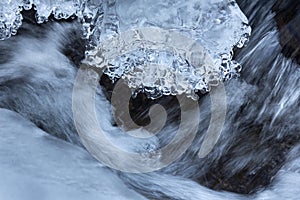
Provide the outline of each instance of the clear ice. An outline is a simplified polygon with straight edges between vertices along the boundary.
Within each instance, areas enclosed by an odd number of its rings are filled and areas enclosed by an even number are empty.
[[[242,48],[250,37],[251,30],[247,19],[234,0],[124,0],[37,0],[3,0],[0,4],[0,40],[4,40],[16,34],[22,23],[21,11],[33,8],[37,11],[36,18],[38,23],[45,23],[51,14],[57,19],[65,19],[76,16],[81,23],[84,38],[89,39],[89,43],[87,47],[85,63],[102,68],[104,72],[113,80],[120,78],[125,80],[134,93],[141,91],[145,92],[149,97],[154,99],[164,95],[170,95],[185,94],[190,97],[197,98],[195,91],[207,92],[221,81],[227,80],[238,75],[242,68],[236,61],[232,60],[234,47]],[[180,52],[172,46],[157,44],[144,47],[142,39],[132,40],[136,47],[133,51],[127,52],[123,49],[118,47],[112,50],[105,43],[112,38],[117,38],[128,30],[142,30],[149,27],[175,31],[196,42],[204,48],[201,53],[209,55],[212,60],[213,66],[206,66],[202,61],[203,55],[198,56],[199,52],[189,52],[188,48],[184,52]],[[102,58],[104,53],[109,50],[115,56],[111,59]],[[189,58],[195,60],[188,60],[185,56],[186,52],[192,54]],[[173,42],[181,43],[182,41],[177,40]],[[155,45],[161,47],[156,49]]]

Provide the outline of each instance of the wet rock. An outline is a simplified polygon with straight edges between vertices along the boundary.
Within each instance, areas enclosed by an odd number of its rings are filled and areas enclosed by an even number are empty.
[[[280,42],[282,46],[282,51],[285,56],[293,58],[299,63],[300,63],[300,11],[300,5],[298,1],[292,0],[277,0],[277,1],[273,7],[273,11],[275,12],[275,20],[276,20],[279,31]]]

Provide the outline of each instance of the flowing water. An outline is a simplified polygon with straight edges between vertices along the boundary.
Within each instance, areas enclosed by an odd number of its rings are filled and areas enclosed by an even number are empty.
[[[107,169],[92,158],[83,150],[73,122],[72,107],[72,99],[73,85],[80,62],[84,57],[85,50],[91,48],[90,40],[82,39],[81,22],[51,22],[37,26],[31,16],[23,14],[23,23],[18,30],[18,34],[0,43],[0,107],[19,113],[24,119],[20,118],[1,110],[0,132],[1,136],[1,152],[9,152],[0,154],[2,175],[10,183],[0,182],[9,192],[0,189],[0,197],[6,198],[12,194],[10,185],[16,184],[16,174],[28,173],[33,176],[21,176],[22,182],[29,183],[33,178],[35,184],[40,184],[44,195],[50,195],[56,199],[67,197],[71,193],[79,199],[105,199],[109,198],[122,199],[181,199],[186,200],[213,199],[251,199],[264,200],[299,199],[300,169],[299,155],[300,111],[300,68],[296,62],[282,55],[282,49],[272,7],[275,1],[253,1],[239,0],[239,5],[247,17],[252,28],[252,35],[246,47],[235,51],[234,59],[243,66],[240,77],[224,82],[226,93],[226,119],[219,139],[211,152],[205,158],[199,158],[198,153],[206,134],[210,123],[219,123],[218,117],[210,121],[213,114],[210,94],[201,94],[198,100],[200,115],[199,127],[195,138],[184,155],[166,167],[154,172],[133,174]],[[131,110],[133,120],[142,125],[149,123],[148,111],[151,105],[158,103],[165,107],[167,113],[166,126],[150,140],[133,140],[116,126],[112,116],[109,101],[113,93],[111,80],[106,76],[101,79],[102,88],[98,87],[96,94],[96,109],[99,122],[110,134],[110,138],[125,150],[146,152],[151,151],[169,143],[178,128],[180,121],[180,107],[177,99],[169,95],[154,100],[145,98],[142,93],[131,99],[132,105]],[[46,136],[40,129],[50,134],[75,144],[71,145],[57,140],[50,142],[35,138],[34,134]],[[10,199],[17,199],[25,194],[32,198],[26,188],[18,195]],[[44,178],[34,178],[39,167],[44,173],[39,174]],[[17,168],[11,157],[17,162],[24,163],[21,168]],[[29,125],[22,120],[29,120],[36,125]],[[97,180],[97,175],[103,179],[103,183]],[[28,155],[28,159],[22,159],[23,154]],[[189,123],[183,127],[188,131]],[[30,139],[23,139],[25,133]],[[70,152],[74,152],[74,156],[69,156]],[[56,172],[49,176],[52,170]],[[96,15],[102,13],[97,10]],[[60,187],[67,187],[63,191]],[[46,166],[41,163],[48,162]]]

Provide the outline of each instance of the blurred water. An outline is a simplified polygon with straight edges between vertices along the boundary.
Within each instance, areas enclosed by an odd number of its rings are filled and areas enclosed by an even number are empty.
[[[128,189],[117,176],[111,171],[92,158],[85,150],[79,147],[50,136],[36,127],[36,126],[20,116],[16,113],[4,109],[0,109],[0,131],[1,135],[0,140],[0,198],[10,200],[28,200],[37,199],[46,200],[55,199],[59,200],[74,199],[82,200],[85,199],[93,199],[104,200],[109,199],[120,200],[145,199],[140,195],[133,191]]]
[[[228,110],[225,125],[220,139],[213,151],[205,158],[199,159],[197,155],[206,132],[210,117],[210,99],[208,94],[199,100],[202,120],[195,140],[184,156],[169,166],[157,172],[145,174],[130,174],[106,170],[91,158],[85,159],[88,155],[79,147],[72,146],[54,139],[49,139],[40,130],[6,111],[1,111],[1,150],[0,156],[1,176],[5,182],[1,182],[0,193],[5,199],[12,194],[30,198],[34,196],[69,199],[69,195],[77,199],[100,197],[121,199],[126,193],[129,199],[137,199],[142,197],[125,188],[121,180],[129,187],[151,199],[180,199],[184,200],[201,199],[255,199],[259,200],[268,199],[299,199],[299,149],[298,145],[300,129],[299,121],[300,69],[298,65],[282,55],[275,23],[273,19],[274,14],[270,12],[273,1],[264,2],[254,1],[240,1],[241,6],[248,17],[253,28],[253,34],[247,46],[237,53],[235,59],[244,66],[240,78],[226,82],[226,86]],[[53,23],[42,33],[41,28],[30,25],[24,25],[24,29],[33,31],[10,39],[0,44],[0,107],[15,111],[48,133],[81,146],[73,124],[71,107],[73,84],[77,68],[63,52],[64,47],[74,38],[70,37],[72,31],[80,29],[78,24]],[[103,91],[99,88],[97,95],[98,120],[111,132],[111,139],[124,148],[147,151],[147,144],[138,142],[133,145],[131,138],[114,126],[109,103],[105,98]],[[166,144],[177,130],[176,121],[170,121],[154,141],[157,146]],[[25,185],[38,184],[46,187],[46,193],[31,192],[29,186],[19,192],[14,189],[15,184]],[[180,109],[175,105],[169,104],[172,115],[177,115]],[[63,162],[56,161],[59,157]],[[83,187],[87,191],[80,191]],[[121,188],[116,190],[116,185]]]

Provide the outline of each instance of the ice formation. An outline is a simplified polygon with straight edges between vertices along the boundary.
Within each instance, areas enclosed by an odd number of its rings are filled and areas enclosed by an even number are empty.
[[[100,37],[96,41],[97,48],[87,51],[86,64],[102,68],[111,79],[123,78],[134,92],[142,90],[147,93],[150,98],[157,98],[163,95],[170,95],[185,94],[190,97],[197,98],[195,91],[209,92],[212,85],[217,85],[220,81],[227,80],[241,72],[241,67],[237,62],[232,60],[234,46],[242,48],[252,32],[247,19],[239,8],[236,2],[231,0],[216,0],[212,1],[206,0],[159,0],[155,1],[139,0],[124,1],[120,0],[104,1],[104,14]]]
[[[5,0],[0,2],[0,40],[6,39],[16,34],[18,29],[22,24],[22,14],[21,16],[20,12],[22,9],[22,2],[20,1],[15,1]]]
[[[237,76],[241,69],[240,64],[232,60],[232,51],[234,47],[242,48],[250,35],[251,29],[248,25],[248,21],[234,0],[160,0],[154,1],[144,0],[28,0],[4,0],[0,5],[0,40],[6,39],[16,34],[22,23],[21,9],[27,10],[33,7],[36,11],[36,19],[38,23],[45,23],[51,14],[57,19],[65,19],[76,16],[82,25],[83,36],[90,41],[87,49],[85,63],[101,68],[112,80],[123,78],[134,92],[143,91],[147,93],[150,98],[157,98],[163,95],[169,95],[186,94],[191,97],[196,97],[195,92],[199,90],[205,92],[209,91],[211,86],[217,85],[219,81],[227,80],[234,76]],[[108,42],[124,42],[123,33],[137,30],[137,37],[143,37],[140,30],[150,28],[158,28],[155,34],[167,36],[180,33],[179,37],[174,39],[171,44],[154,42],[141,38],[137,38],[126,45],[136,46],[132,49],[126,47],[114,46],[116,49],[111,50],[109,45],[104,44]],[[183,46],[186,41],[195,41],[195,43],[186,44],[187,48],[174,48],[178,42]],[[110,60],[102,55],[109,51],[113,55]],[[194,51],[195,44],[201,47],[201,51]],[[169,30],[173,33],[165,33],[164,30]]]
[[[99,15],[96,14],[101,10],[102,2],[101,0],[36,0],[2,0],[0,3],[0,40],[3,40],[11,37],[11,36],[16,34],[18,29],[22,23],[22,15],[19,13],[23,10],[29,10],[33,8],[36,10],[36,19],[37,23],[43,23],[48,21],[51,14],[58,20],[71,18],[77,16],[82,23],[84,33],[88,38],[91,34],[92,30],[91,26],[95,26],[94,22],[98,20],[97,19]]]

